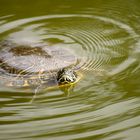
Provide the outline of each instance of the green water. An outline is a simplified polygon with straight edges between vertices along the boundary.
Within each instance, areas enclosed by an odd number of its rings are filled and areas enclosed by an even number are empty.
[[[52,89],[46,89],[45,92],[40,92],[35,96],[24,91],[22,93],[16,92],[10,92],[13,90],[6,87],[1,86],[0,99],[0,140],[7,140],[77,140],[138,140],[140,136],[140,81],[140,1],[136,0],[118,0],[114,1],[110,0],[40,0],[19,0],[0,0],[0,40],[8,39],[20,44],[29,44],[43,42],[64,48],[69,48],[70,51],[75,53],[79,60],[80,71],[83,76],[80,80],[69,93],[66,93],[62,90],[58,88]],[[0,78],[3,76],[1,73]]]

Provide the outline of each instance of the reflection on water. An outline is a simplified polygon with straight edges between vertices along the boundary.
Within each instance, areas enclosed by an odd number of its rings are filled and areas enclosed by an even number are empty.
[[[120,1],[91,1],[86,2],[82,0],[72,1],[61,0],[60,2],[47,0],[49,1],[42,0],[37,2],[30,1],[27,5],[17,1],[13,2],[3,1],[1,7],[2,11],[0,14],[0,40],[7,39],[20,45],[25,45],[47,43],[49,47],[56,46],[62,48],[68,48],[71,52],[75,54],[79,61],[75,67],[84,76],[70,89],[65,88],[61,89],[58,87],[52,89],[47,87],[44,92],[40,92],[35,95],[26,91],[21,93],[16,92],[11,92],[12,89],[1,87],[0,100],[0,129],[1,139],[50,139],[54,140],[89,139],[99,139],[110,140],[114,139],[125,140],[136,140],[139,138],[140,124],[140,111],[139,113],[140,103],[139,93],[140,73],[139,57],[140,50],[139,9],[140,3],[136,1],[125,1],[124,4]],[[3,75],[1,73],[0,78],[2,79]]]

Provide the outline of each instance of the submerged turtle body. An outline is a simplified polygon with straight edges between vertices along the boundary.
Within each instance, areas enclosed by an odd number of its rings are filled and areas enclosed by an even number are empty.
[[[0,48],[0,77],[1,85],[14,87],[31,87],[35,86],[36,87],[45,84],[48,86],[54,86],[57,84],[61,84],[72,83],[76,81],[77,77],[76,73],[70,69],[72,67],[77,64],[78,60],[76,56],[69,50],[68,49],[54,46],[48,47],[50,46],[44,45],[36,45],[26,46],[18,45],[14,43],[9,42],[7,43],[1,43]]]

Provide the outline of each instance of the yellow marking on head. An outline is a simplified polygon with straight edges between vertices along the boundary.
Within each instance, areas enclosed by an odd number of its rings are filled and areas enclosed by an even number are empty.
[[[51,90],[57,88],[61,88],[66,87],[73,86],[81,80],[83,76],[83,74],[79,72],[77,72],[77,78],[75,82],[66,84],[58,85],[57,84],[53,86],[47,87],[46,91],[47,89]]]
[[[67,86],[74,85],[82,79],[83,75],[82,73],[78,72],[77,73],[77,77],[75,82],[66,84],[59,85],[59,87],[63,87]]]

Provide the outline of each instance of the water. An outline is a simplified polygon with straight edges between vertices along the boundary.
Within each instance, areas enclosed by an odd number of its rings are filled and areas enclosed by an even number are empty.
[[[101,0],[97,1],[90,0],[86,1],[82,0],[73,1],[61,0],[51,0],[29,1],[23,0],[19,1],[1,0],[0,9],[0,40],[8,39],[20,44],[28,44],[32,43],[36,44],[42,42],[46,42],[50,45],[55,45],[64,48],[68,48],[77,55],[80,61],[78,65],[83,76],[70,92],[65,92],[58,88],[52,89],[47,89],[43,92],[38,93],[35,98],[32,94],[26,92],[20,93],[16,92],[12,92],[8,89],[4,90],[1,86],[0,101],[0,139],[3,140],[11,139],[18,140],[62,140],[82,139],[89,140],[98,139],[107,140],[138,140],[140,136],[140,95],[139,97],[140,89],[140,54],[140,26],[140,2],[136,0],[113,1],[109,0],[105,1]]]

